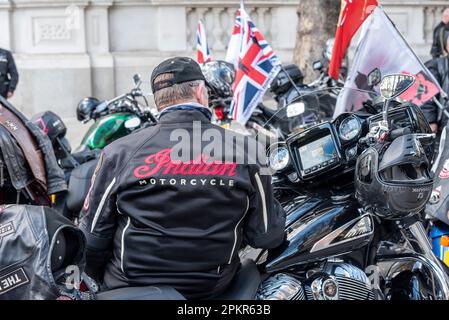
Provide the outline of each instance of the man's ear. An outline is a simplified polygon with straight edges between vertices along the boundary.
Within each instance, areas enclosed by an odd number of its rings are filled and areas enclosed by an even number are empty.
[[[203,87],[202,85],[198,85],[195,89],[195,96],[196,100],[200,103],[202,102],[202,93]]]
[[[198,102],[199,103],[206,107],[208,106],[208,103],[207,94],[204,93],[207,89],[204,84],[202,84],[198,86],[195,91],[195,97]],[[207,91],[206,92],[207,93]]]

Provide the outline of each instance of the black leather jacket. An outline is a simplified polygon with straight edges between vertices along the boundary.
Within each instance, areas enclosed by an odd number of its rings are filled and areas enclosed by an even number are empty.
[[[187,110],[173,110],[162,115],[159,124],[139,131],[115,142],[105,148],[94,176],[94,181],[83,209],[86,215],[80,223],[87,238],[87,272],[94,277],[105,269],[104,284],[109,289],[121,286],[137,286],[158,284],[169,285],[191,298],[196,293],[212,291],[225,273],[230,282],[228,270],[238,263],[238,252],[244,242],[256,248],[275,248],[284,240],[285,213],[272,195],[271,176],[260,173],[261,165],[254,162],[246,148],[236,143],[237,138],[248,145],[250,139],[211,124],[206,114],[195,108]],[[169,139],[187,135],[194,138],[188,145],[195,149],[197,142],[204,149],[211,142],[201,142],[201,136],[209,131],[220,134],[215,142],[235,151],[233,159],[214,158],[214,163],[171,160],[169,150],[175,148],[176,142]],[[236,164],[237,155],[244,155],[244,164]],[[193,160],[199,159],[200,152],[192,150]],[[194,131],[194,126],[201,124],[201,130]]]
[[[0,95],[5,96],[7,92],[14,92],[18,83],[19,77],[15,63],[14,59],[10,51],[0,48]]]
[[[449,56],[444,57],[430,60],[425,63],[426,66],[433,75],[440,85],[443,91],[449,94]],[[447,121],[445,118],[441,119],[440,118],[441,113],[438,108],[436,104],[431,100],[422,105],[422,109],[429,123],[436,123],[441,121],[444,123],[439,123],[444,125]],[[440,99],[439,95],[435,98]]]
[[[16,115],[25,125],[29,129],[31,134],[35,138],[37,143],[43,154],[44,158],[47,184],[47,191],[48,195],[59,193],[67,190],[67,184],[65,180],[64,173],[57,161],[52,144],[47,135],[33,123],[28,119],[7,100],[0,95],[0,103]]]

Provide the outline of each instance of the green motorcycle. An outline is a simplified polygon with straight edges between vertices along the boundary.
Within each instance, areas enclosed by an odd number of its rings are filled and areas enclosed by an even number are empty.
[[[112,142],[131,133],[136,130],[149,125],[156,123],[157,121],[150,108],[148,101],[141,88],[142,81],[140,75],[135,75],[133,79],[135,85],[131,92],[121,95],[109,101],[100,101],[94,98],[86,98],[81,101],[77,108],[77,117],[79,121],[86,123],[92,120],[94,121],[83,138],[81,144],[76,151],[79,152],[85,150],[103,149],[107,145]],[[140,104],[138,100],[143,100],[145,105]]]

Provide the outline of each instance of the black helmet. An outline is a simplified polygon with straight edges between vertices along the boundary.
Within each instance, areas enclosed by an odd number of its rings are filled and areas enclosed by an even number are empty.
[[[202,70],[208,86],[212,90],[211,94],[219,98],[227,98],[232,97],[233,93],[232,87],[235,80],[235,71],[233,65],[225,61],[216,60],[218,61],[212,61],[207,63],[202,66]]]
[[[297,84],[302,84],[304,78],[303,74],[297,65],[292,64],[286,66],[280,71],[276,77],[272,82],[270,86],[271,91],[276,95],[280,95],[288,91],[292,85],[291,80],[292,80]]]
[[[397,138],[390,145],[371,147],[363,152],[357,160],[355,176],[356,196],[360,203],[366,208],[371,209],[378,215],[384,218],[394,219],[418,213],[423,209],[431,194],[433,181],[429,168],[429,161],[419,140],[414,134],[408,134]]]
[[[96,106],[100,104],[100,101],[97,99],[92,97],[88,97],[80,101],[77,107],[77,117],[78,121],[81,121],[90,120],[92,116],[92,113]]]
[[[67,129],[63,121],[58,115],[51,111],[45,111],[45,112],[37,114],[30,119],[36,125],[49,137],[52,142],[54,142],[56,138],[62,138],[66,135]]]

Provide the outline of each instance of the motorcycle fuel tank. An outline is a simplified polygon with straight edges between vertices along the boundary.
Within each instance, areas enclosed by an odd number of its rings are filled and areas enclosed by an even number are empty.
[[[128,130],[125,126],[126,121],[137,116],[131,113],[124,113],[114,113],[103,117],[94,122],[94,123],[89,129],[82,140],[81,145],[88,147],[90,149],[103,149],[105,146],[114,141],[129,134]]]
[[[287,216],[286,241],[282,246],[269,252],[264,266],[268,272],[280,270],[294,265],[313,262],[344,254],[363,247],[371,241],[374,229],[374,224],[370,215],[361,213],[355,199],[349,195],[345,200],[337,199],[331,197],[315,196],[294,205],[287,206]]]

